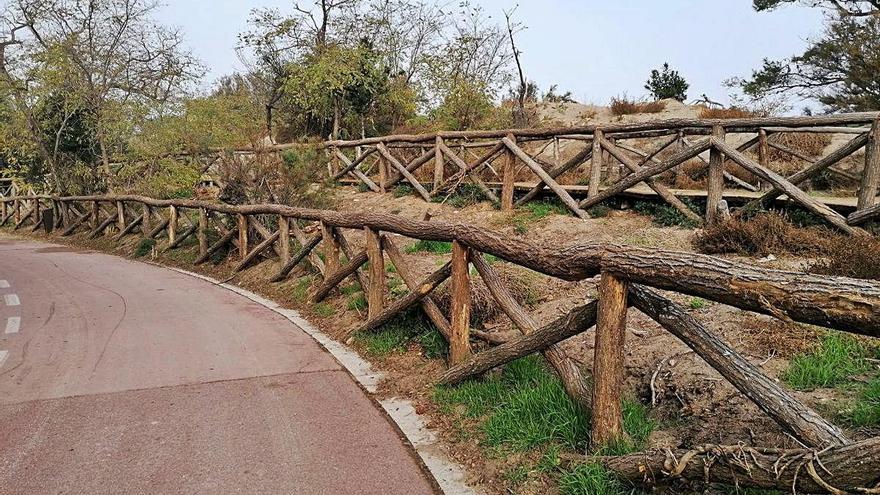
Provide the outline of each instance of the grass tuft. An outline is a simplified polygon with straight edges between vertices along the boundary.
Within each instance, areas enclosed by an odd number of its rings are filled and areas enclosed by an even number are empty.
[[[666,227],[676,226],[686,228],[694,228],[698,226],[698,223],[690,219],[673,207],[665,203],[658,203],[650,201],[636,201],[633,206],[633,210],[642,215],[650,216],[655,224]],[[695,204],[686,197],[682,200],[693,212],[700,213]]]
[[[640,102],[628,99],[625,95],[612,98],[610,104],[610,110],[613,116],[618,116],[645,113],[658,113],[663,111],[666,107],[666,103],[662,101]]]
[[[811,352],[794,356],[783,376],[784,380],[796,390],[809,390],[822,387],[828,387],[842,384],[854,376],[866,372],[869,368],[868,362],[864,359],[869,355],[867,349],[855,338],[839,333],[829,333],[823,339],[820,346]]]
[[[880,425],[880,377],[874,377],[864,388],[860,393],[857,400],[847,418],[852,425],[857,426],[871,426]]]
[[[144,238],[139,242],[134,251],[133,255],[138,258],[143,257],[151,253],[156,244],[156,240],[151,238]]]
[[[447,352],[447,344],[445,339],[434,326],[420,310],[414,309],[404,314],[396,317],[378,329],[370,332],[358,334],[355,340],[364,346],[367,353],[373,356],[381,357],[396,353],[404,352],[413,341],[421,346],[426,357],[431,358],[443,358]]]
[[[620,481],[599,464],[580,464],[570,470],[563,473],[559,481],[560,493],[564,495],[618,495],[629,492],[623,482]]]
[[[452,243],[444,241],[418,240],[418,241],[404,249],[406,253],[411,254],[421,252],[426,252],[436,254],[447,254],[452,252]]]
[[[332,316],[336,313],[336,309],[331,305],[327,303],[318,303],[313,306],[314,313],[321,317],[325,317],[326,318]]]

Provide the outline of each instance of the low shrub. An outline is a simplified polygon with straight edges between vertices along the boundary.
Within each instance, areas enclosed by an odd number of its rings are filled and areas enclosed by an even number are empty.
[[[156,240],[151,238],[143,238],[138,244],[135,249],[133,253],[134,257],[143,257],[151,253],[156,244]]]
[[[677,226],[687,228],[695,228],[698,224],[669,204],[646,201],[636,201],[633,206],[633,210],[643,215],[650,216],[655,224],[666,227]],[[686,198],[682,200],[694,213],[699,211],[693,202]]]
[[[699,117],[706,119],[726,119],[749,118],[761,116],[756,112],[734,106],[727,108],[723,108],[707,107],[705,106],[700,109]]]
[[[624,96],[612,98],[610,104],[610,110],[613,116],[618,116],[645,113],[657,113],[662,112],[667,104],[663,101],[642,102],[631,100]]]
[[[824,257],[809,268],[810,273],[840,276],[855,278],[880,280],[880,239],[864,236],[836,236],[828,243],[832,246],[824,252]]]

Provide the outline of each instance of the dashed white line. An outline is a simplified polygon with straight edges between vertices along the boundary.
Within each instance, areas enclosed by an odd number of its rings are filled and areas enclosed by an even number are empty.
[[[5,351],[0,351],[0,367],[1,369],[6,360],[8,356],[8,351],[3,350]]]
[[[0,288],[9,288],[10,286],[9,282],[6,280],[0,279]]]
[[[20,305],[20,301],[18,295],[16,294],[7,294],[4,296],[5,304],[8,306],[16,306]]]
[[[5,331],[6,334],[13,334],[18,333],[20,328],[21,318],[19,317],[9,317],[6,324]]]

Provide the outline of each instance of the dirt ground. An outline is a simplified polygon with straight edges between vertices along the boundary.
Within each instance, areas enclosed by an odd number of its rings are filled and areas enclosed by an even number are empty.
[[[635,309],[629,315],[626,348],[626,387],[630,395],[646,405],[658,426],[649,439],[649,447],[681,447],[709,443],[794,447],[797,443],[683,344]],[[553,214],[537,220],[515,221],[517,216],[500,212],[485,203],[462,208],[426,203],[415,197],[398,198],[339,187],[335,192],[341,210],[393,213],[404,217],[422,219],[427,212],[436,220],[474,223],[512,235],[525,235],[530,241],[562,245],[581,243],[617,243],[692,252],[691,240],[696,231],[680,228],[656,227],[649,218],[630,211],[612,211],[608,216],[584,221],[570,216]],[[369,356],[357,342],[353,346],[387,375],[379,390],[380,397],[406,397],[414,402],[418,412],[427,416],[444,441],[448,456],[468,468],[471,484],[490,494],[513,493],[503,474],[522,460],[520,456],[493,457],[480,447],[480,436],[461,434],[468,426],[443,414],[431,397],[437,378],[445,368],[443,360],[426,358],[417,344],[408,351],[380,357]],[[770,376],[778,378],[792,356],[813,346],[820,330],[809,326],[784,323],[766,317],[672,293],[666,295],[690,308],[695,316]],[[302,300],[299,277],[308,274],[300,267],[284,283],[272,284],[265,282],[278,270],[277,260],[270,259],[231,277],[235,259],[196,267],[197,271],[234,283],[300,311],[332,337],[362,323],[364,315],[347,307],[347,297],[336,291],[324,302],[334,309],[331,316]],[[536,293],[530,312],[541,324],[546,323],[589,298],[594,298],[597,279],[568,283],[499,262],[499,271],[518,273]],[[81,235],[56,240],[131,257],[140,239],[132,235],[119,245],[106,236],[90,242]],[[593,330],[567,340],[564,348],[588,373],[592,365]],[[144,258],[193,270],[195,248],[190,247],[161,254],[155,249]],[[833,411],[840,391],[822,389],[794,395],[821,412]],[[404,255],[422,277],[435,270],[449,255],[422,253]],[[553,493],[555,489],[548,480],[538,478],[516,488],[516,493]],[[768,268],[801,269],[805,260],[778,255],[778,259],[762,264]],[[488,332],[515,332],[503,314],[484,323]],[[361,231],[342,232],[356,249],[364,244]],[[855,439],[877,432],[849,431]],[[401,247],[413,241],[399,239]]]

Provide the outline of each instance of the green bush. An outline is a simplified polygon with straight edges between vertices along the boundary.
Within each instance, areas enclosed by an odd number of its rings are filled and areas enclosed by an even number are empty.
[[[648,201],[636,201],[632,207],[637,213],[651,217],[655,224],[666,227],[676,226],[686,228],[694,228],[698,226],[698,223],[692,220],[676,209],[672,206],[665,203],[659,203]],[[699,214],[699,208],[689,199],[685,197],[682,201],[693,211]]]
[[[145,256],[150,253],[151,253],[156,244],[156,240],[151,238],[143,238],[138,244],[135,249],[134,254],[135,257],[141,257]]]

